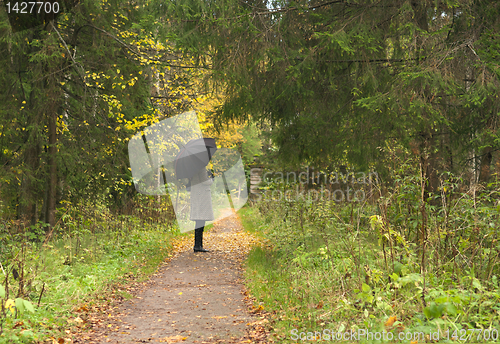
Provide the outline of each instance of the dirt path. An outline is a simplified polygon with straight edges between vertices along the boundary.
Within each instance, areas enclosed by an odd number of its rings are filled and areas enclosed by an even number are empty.
[[[191,236],[178,247],[172,259],[163,265],[140,292],[133,299],[119,303],[106,315],[91,317],[92,330],[81,335],[74,343],[143,343],[154,342],[177,343],[265,343],[265,333],[260,325],[266,320],[251,312],[251,303],[245,293],[241,278],[241,262],[255,239],[244,232],[241,223],[235,214],[214,224],[210,232],[204,234],[204,247],[210,249],[210,253],[192,253],[193,240]]]

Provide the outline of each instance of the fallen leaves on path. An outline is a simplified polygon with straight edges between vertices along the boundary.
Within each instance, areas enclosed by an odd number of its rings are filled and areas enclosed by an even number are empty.
[[[186,340],[189,337],[184,337],[180,335],[175,335],[177,336],[166,337],[158,340],[158,342],[175,343],[181,342]]]
[[[241,270],[243,261],[252,247],[260,243],[258,238],[245,231],[236,213],[214,223],[213,227],[204,233],[204,247],[211,251],[206,253],[196,253],[193,262],[203,259],[216,262],[220,256],[234,262],[234,268]],[[74,343],[101,343],[110,341],[106,334],[110,331],[117,333],[121,319],[124,315],[120,310],[120,305],[124,300],[116,289],[98,305],[81,305],[75,309],[75,314],[71,322],[72,330],[76,334]],[[261,305],[255,306],[255,299],[245,290],[243,294],[243,301],[247,308],[246,312],[257,320],[246,323],[246,335],[241,338],[221,339],[206,339],[201,343],[268,343],[267,338],[269,322],[266,318],[266,313]],[[173,247],[168,259],[162,265],[167,265],[180,254],[184,252],[192,252],[194,242],[193,231],[191,235],[178,237],[173,242]],[[133,279],[133,273],[124,278],[131,282],[127,285],[114,286],[126,291],[137,299],[142,299],[137,295],[151,284],[147,282],[136,283]],[[178,343],[186,341],[188,337],[182,334],[160,338],[155,338],[153,341],[167,343]],[[214,322],[218,322],[235,315],[229,313],[212,317]],[[195,285],[198,290],[212,287],[204,283]],[[134,333],[134,328],[124,327],[128,332],[120,332],[124,334]],[[175,318],[169,318],[172,327],[176,322]],[[170,311],[166,313],[176,316],[176,311]],[[203,305],[213,300],[208,299]],[[179,296],[183,292],[177,292]]]
[[[226,258],[242,261],[246,256],[252,247],[260,243],[258,238],[245,231],[237,214],[233,215],[214,222],[212,227],[209,231],[205,231],[203,235],[203,246],[211,251],[211,253],[223,253]],[[177,238],[174,242],[172,256],[175,256],[181,252],[192,250],[194,242],[193,236]],[[203,255],[208,253],[199,253]]]

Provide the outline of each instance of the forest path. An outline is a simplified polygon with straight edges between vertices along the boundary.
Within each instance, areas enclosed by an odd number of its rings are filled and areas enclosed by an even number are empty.
[[[74,343],[243,343],[265,343],[265,332],[261,324],[267,321],[251,311],[252,303],[246,294],[242,281],[242,262],[256,239],[244,231],[237,214],[233,214],[215,223],[212,229],[204,234],[204,247],[211,250],[206,253],[193,253],[193,236],[185,237],[175,247],[173,255],[169,261],[164,263],[133,299],[120,302],[105,314],[90,316],[91,331],[82,333]]]

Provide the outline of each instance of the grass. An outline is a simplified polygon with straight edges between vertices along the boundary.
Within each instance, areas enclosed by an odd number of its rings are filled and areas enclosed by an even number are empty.
[[[388,263],[370,223],[370,216],[376,212],[376,208],[359,209],[353,222],[351,206],[331,205],[265,204],[244,208],[240,213],[245,229],[256,231],[269,240],[269,244],[253,248],[246,261],[246,283],[251,293],[270,315],[269,327],[272,340],[277,343],[294,343],[313,340],[316,335],[364,331],[389,335],[397,339],[400,333],[424,336],[418,340],[396,340],[391,342],[420,342],[432,340],[430,336],[438,330],[442,331],[440,342],[458,342],[451,339],[443,339],[444,331],[448,331],[448,338],[455,334],[459,340],[468,329],[486,330],[496,335],[500,329],[500,288],[496,276],[490,281],[480,281],[469,273],[458,277],[431,265],[424,277],[420,272],[420,260],[417,249],[409,242],[407,248],[395,247],[395,264],[389,259]],[[372,343],[385,342],[376,338],[357,337],[339,342]],[[481,337],[478,342],[489,342]],[[477,342],[470,337],[468,342]]]
[[[264,224],[262,221],[259,210],[255,207],[254,207],[247,203],[243,207],[238,210],[238,214],[240,215],[240,219],[245,230],[255,235],[262,236],[263,233],[261,229]]]
[[[23,298],[35,305],[35,312],[11,312],[7,310],[3,319],[3,332],[0,336],[0,343],[24,343],[41,342],[48,338],[70,338],[66,331],[70,326],[69,321],[76,316],[75,310],[83,305],[88,308],[101,303],[107,299],[115,289],[125,299],[133,297],[124,287],[132,281],[139,282],[148,278],[169,255],[173,239],[177,234],[172,231],[156,228],[145,229],[136,227],[127,229],[126,233],[115,233],[83,234],[79,239],[81,246],[77,255],[73,245],[75,239],[61,238],[42,248],[38,245],[31,244],[25,247],[25,271],[32,271],[26,274],[25,279],[30,281],[29,292]],[[11,281],[11,299],[16,290],[16,281]],[[39,306],[37,306],[40,295],[42,295]]]

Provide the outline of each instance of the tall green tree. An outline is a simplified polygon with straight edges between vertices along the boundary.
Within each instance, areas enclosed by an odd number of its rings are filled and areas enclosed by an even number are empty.
[[[381,160],[380,147],[394,140],[419,155],[429,192],[437,188],[437,173],[445,169],[458,172],[488,164],[490,153],[499,148],[496,121],[498,114],[498,60],[494,56],[498,42],[500,5],[495,2],[480,0],[409,1],[405,0],[266,1],[256,4],[240,1],[207,1],[187,0],[171,2],[163,14],[170,18],[171,27],[177,34],[177,43],[202,57],[209,56],[213,87],[227,87],[228,100],[219,110],[220,118],[249,118],[270,120],[274,126],[273,135],[283,160],[297,164],[308,163],[326,167],[348,161],[362,169]]]
[[[115,202],[123,192],[133,194],[127,151],[127,140],[139,130],[162,118],[190,108],[195,101],[195,87],[189,87],[196,75],[191,61],[169,43],[164,33],[156,29],[159,23],[151,14],[150,3],[146,1],[80,1],[71,9],[40,26],[13,32],[5,13],[1,13],[0,62],[0,79],[3,87],[0,91],[2,106],[0,110],[0,191],[3,202],[19,217],[34,222],[40,219],[54,226],[57,203],[62,200],[74,202],[100,194],[112,197]]]

